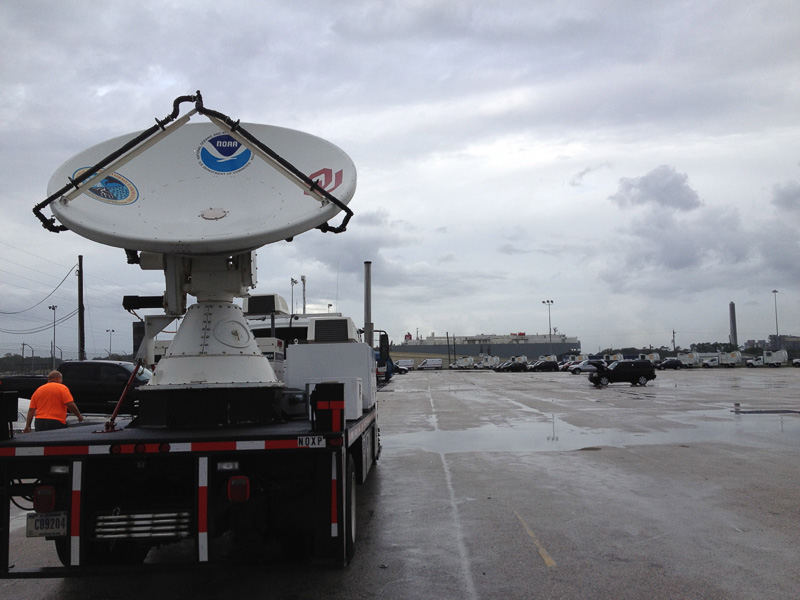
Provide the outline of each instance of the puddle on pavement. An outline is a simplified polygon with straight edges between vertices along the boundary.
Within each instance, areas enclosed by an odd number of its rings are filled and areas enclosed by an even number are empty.
[[[464,430],[431,430],[394,434],[384,431],[382,435],[384,449],[419,449],[438,453],[555,451],[595,449],[605,446],[670,445],[716,442],[742,445],[772,443],[800,444],[800,415],[764,414],[734,414],[732,408],[715,411],[686,412],[666,415],[657,423],[661,430],[643,430],[645,426],[640,423],[634,425],[639,431],[626,431],[622,429],[590,428],[574,427],[551,414],[547,420],[523,420],[501,426],[490,424]]]

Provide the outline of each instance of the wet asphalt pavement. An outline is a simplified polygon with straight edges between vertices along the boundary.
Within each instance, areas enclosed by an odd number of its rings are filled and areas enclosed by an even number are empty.
[[[346,570],[276,560],[258,568],[100,577],[78,580],[0,580],[0,598],[167,598],[458,598],[649,598],[796,598],[800,583],[800,387],[800,369],[750,369],[661,372],[647,388],[618,384],[597,390],[581,376],[560,373],[414,372],[396,378],[379,393],[383,454],[369,481],[358,488],[359,526],[356,556]],[[14,542],[25,547],[24,531],[18,531]]]

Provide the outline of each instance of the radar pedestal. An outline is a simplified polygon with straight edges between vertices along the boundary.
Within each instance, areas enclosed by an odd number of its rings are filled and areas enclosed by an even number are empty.
[[[49,204],[54,216],[69,229],[89,239],[122,249],[139,258],[143,268],[163,269],[166,286],[164,304],[166,318],[185,316],[170,346],[157,365],[151,382],[139,388],[139,426],[180,427],[212,426],[269,421],[280,417],[278,407],[283,384],[278,380],[267,358],[263,356],[235,298],[242,297],[256,284],[255,249],[270,243],[286,240],[312,228],[325,229],[328,221],[343,209],[355,193],[356,169],[347,155],[329,142],[301,132],[263,125],[242,124],[226,130],[222,121],[189,125],[185,117],[147,142],[147,147],[134,149],[107,165],[107,159],[139,137],[135,132],[92,147],[69,160],[54,174],[49,187],[51,197],[59,195],[58,184],[66,179],[72,181],[89,171],[93,173],[85,185]],[[271,144],[268,152],[248,141],[254,136]],[[196,297],[198,302],[186,309],[186,294]]]
[[[253,283],[254,254],[246,253],[234,257],[218,256],[181,257],[180,262],[171,257],[165,261],[166,265],[181,263],[181,275],[176,275],[171,267],[165,267],[167,287],[166,298],[175,298],[190,293],[199,299],[185,313],[178,331],[158,365],[149,384],[139,389],[139,425],[147,426],[187,427],[269,421],[280,417],[279,403],[282,384],[277,378],[268,360],[262,354],[239,306],[233,303],[233,299],[244,294]]]

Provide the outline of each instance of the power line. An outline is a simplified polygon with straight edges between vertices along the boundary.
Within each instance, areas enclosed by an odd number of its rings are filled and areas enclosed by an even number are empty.
[[[77,267],[77,263],[71,267],[69,271],[64,277],[61,281],[50,293],[37,303],[29,307],[19,311],[0,311],[0,314],[9,315],[13,315],[20,314],[27,311],[37,307],[43,303],[55,293],[63,284],[69,276],[75,269]]]
[[[3,333],[15,335],[26,335],[38,333],[49,330],[55,325],[63,323],[73,317],[78,313],[78,309],[76,309],[67,315],[56,320],[54,324],[50,324],[32,329],[26,330],[14,330],[0,329],[0,333]]]

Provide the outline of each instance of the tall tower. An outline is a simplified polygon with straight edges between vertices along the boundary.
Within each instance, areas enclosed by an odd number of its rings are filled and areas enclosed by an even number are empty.
[[[729,308],[730,330],[730,343],[738,347],[738,341],[736,320],[735,307],[735,303],[730,301]]]

